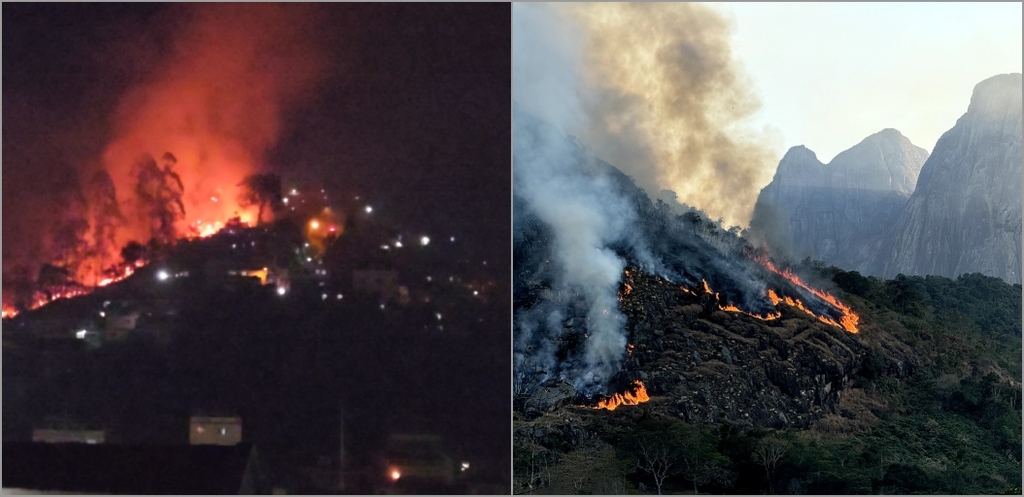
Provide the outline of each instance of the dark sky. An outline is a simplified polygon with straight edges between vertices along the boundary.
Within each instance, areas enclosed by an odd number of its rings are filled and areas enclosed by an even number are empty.
[[[323,184],[336,193],[367,195],[409,228],[456,233],[475,243],[482,258],[509,258],[510,204],[510,9],[508,5],[384,5],[320,4],[315,7],[318,26],[307,35],[326,59],[322,80],[304,93],[301,104],[282,106],[280,136],[261,160],[263,168],[280,173],[287,183]],[[137,5],[9,4],[3,8],[3,225],[5,271],[18,251],[38,254],[44,232],[55,224],[54,215],[74,200],[76,172],[99,164],[105,148],[115,136],[114,113],[126,92],[170,67],[168,56],[188,17],[183,6]]]

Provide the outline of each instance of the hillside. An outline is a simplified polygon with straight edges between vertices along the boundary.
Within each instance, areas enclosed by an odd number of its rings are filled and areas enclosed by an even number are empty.
[[[694,210],[648,198],[629,178],[528,116],[516,116],[515,161],[517,186],[515,204],[513,301],[515,338],[514,421],[514,492],[519,493],[968,493],[1019,492],[1021,303],[1021,287],[979,274],[958,279],[903,277],[887,281],[810,262],[794,266],[756,249],[734,230],[726,230]],[[604,221],[591,235],[578,224],[562,224],[554,204]],[[533,184],[532,161],[559,159],[558,171]],[[582,253],[604,271],[599,277],[565,256]],[[544,195],[552,185],[574,185],[555,201]],[[612,358],[596,368],[594,357]]]

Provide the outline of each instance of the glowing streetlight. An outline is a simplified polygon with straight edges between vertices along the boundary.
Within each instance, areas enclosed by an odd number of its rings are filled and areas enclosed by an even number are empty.
[[[430,241],[430,238],[427,236],[423,236],[420,241],[420,242],[422,246],[426,246],[429,245]]]
[[[170,278],[170,274],[167,271],[163,270],[159,270],[156,276],[159,281],[165,281]]]
[[[276,291],[279,296],[283,296],[285,295],[287,291],[285,287],[281,286],[280,286],[278,287],[277,287]]]
[[[373,210],[372,206],[367,205],[365,208],[365,212],[368,214],[372,213],[373,211]]]
[[[390,471],[390,476],[393,481],[398,481],[401,477],[401,472],[396,468],[392,468],[391,473]]]
[[[319,229],[320,225],[320,223],[316,220],[315,219],[310,222],[310,227],[315,230],[315,229]]]

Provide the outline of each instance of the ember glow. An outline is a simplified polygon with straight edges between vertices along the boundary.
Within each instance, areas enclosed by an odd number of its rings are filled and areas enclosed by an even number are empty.
[[[598,402],[594,409],[605,409],[612,411],[622,405],[637,405],[650,400],[645,387],[641,381],[638,380],[633,382],[633,388],[623,393],[618,393],[611,396]]]

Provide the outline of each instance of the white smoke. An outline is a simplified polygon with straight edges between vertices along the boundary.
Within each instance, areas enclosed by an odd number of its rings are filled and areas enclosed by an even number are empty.
[[[561,364],[554,360],[555,339],[544,341],[544,350],[531,353],[532,365],[572,383],[583,392],[603,387],[620,368],[627,344],[624,328],[626,320],[618,308],[617,290],[626,262],[609,247],[625,237],[635,215],[629,203],[616,193],[612,179],[585,166],[577,148],[553,128],[531,119],[516,118],[514,132],[514,191],[532,213],[553,231],[552,256],[557,271],[552,291],[581,298],[586,308],[588,338],[582,360]],[[576,89],[578,61],[574,35],[549,7],[535,4],[513,4],[513,99],[518,108],[562,130],[570,129],[583,117]],[[546,306],[518,318],[517,365],[523,366],[526,353],[522,349],[540,327],[547,328],[549,336],[558,337],[565,314],[560,306]]]

